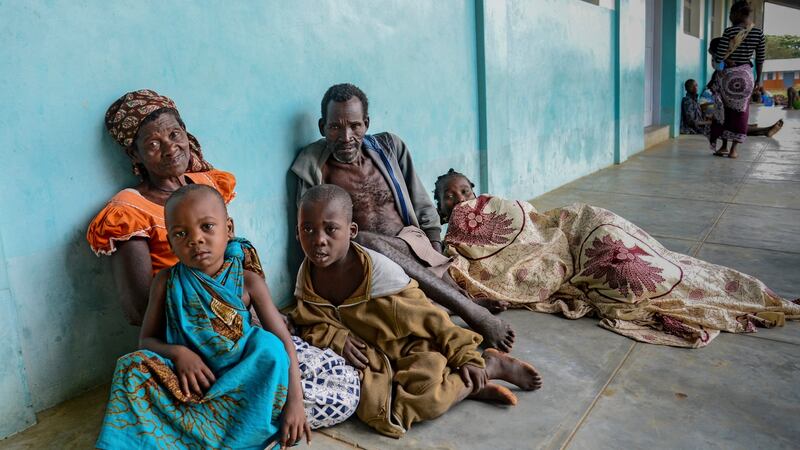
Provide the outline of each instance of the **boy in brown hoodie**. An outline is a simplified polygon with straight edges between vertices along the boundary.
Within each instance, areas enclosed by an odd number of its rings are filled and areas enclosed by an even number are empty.
[[[334,185],[320,185],[304,193],[299,205],[297,234],[306,257],[299,271],[295,292],[297,307],[291,316],[303,339],[318,347],[330,347],[362,372],[362,395],[357,411],[359,418],[382,434],[398,438],[408,430],[411,423],[435,418],[463,399],[470,398],[513,406],[518,400],[509,389],[489,381],[495,379],[504,380],[528,391],[541,388],[541,377],[532,366],[491,348],[481,354],[477,348],[482,339],[479,334],[453,324],[448,315],[433,304],[399,266],[380,254],[352,242],[359,229],[352,219],[352,201],[346,191]]]

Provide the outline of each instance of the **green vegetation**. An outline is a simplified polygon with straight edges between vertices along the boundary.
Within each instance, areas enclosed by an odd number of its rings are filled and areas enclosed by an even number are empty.
[[[766,37],[766,59],[777,59],[800,58],[800,36],[794,35],[784,35],[780,36],[768,35]]]

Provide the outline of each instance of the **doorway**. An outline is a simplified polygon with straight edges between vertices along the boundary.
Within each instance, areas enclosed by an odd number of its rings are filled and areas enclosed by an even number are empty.
[[[646,20],[645,23],[645,62],[644,123],[644,127],[648,127],[659,123],[661,56],[660,52],[661,42],[661,0],[646,0],[645,5]]]

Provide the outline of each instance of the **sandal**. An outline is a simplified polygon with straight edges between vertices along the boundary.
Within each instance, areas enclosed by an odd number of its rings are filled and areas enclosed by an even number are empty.
[[[729,156],[729,152],[728,151],[724,151],[721,149],[711,154],[715,156],[722,157]]]

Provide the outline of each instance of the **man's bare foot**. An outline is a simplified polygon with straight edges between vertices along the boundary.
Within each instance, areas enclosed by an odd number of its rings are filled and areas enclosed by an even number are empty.
[[[770,128],[767,133],[767,137],[771,137],[775,135],[782,127],[784,123],[782,119],[780,119],[772,126]]]
[[[497,314],[506,310],[510,307],[510,303],[505,301],[487,298],[476,298],[472,300],[480,306],[483,307],[493,314]]]
[[[484,350],[483,357],[486,363],[486,371],[490,379],[499,379],[515,385],[524,390],[533,390],[541,388],[542,384],[542,379],[540,375],[532,365],[528,364],[492,348]]]
[[[506,353],[512,350],[515,338],[515,333],[509,324],[502,320],[493,316],[487,315],[485,318],[481,317],[479,323],[470,324],[471,328],[483,336],[484,340],[484,344],[488,347],[492,347]]]
[[[471,399],[512,406],[517,404],[517,397],[507,387],[491,383],[487,383],[484,388],[477,392],[468,396]]]

